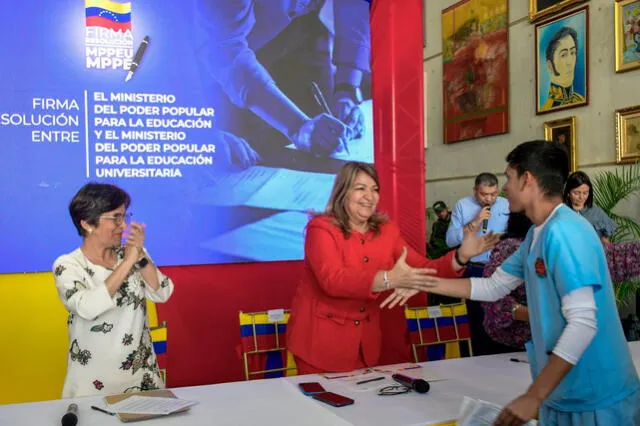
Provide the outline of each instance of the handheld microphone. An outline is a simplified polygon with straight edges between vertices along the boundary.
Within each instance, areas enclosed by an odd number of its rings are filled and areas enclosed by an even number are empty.
[[[410,388],[418,393],[426,393],[429,391],[430,387],[429,383],[423,379],[418,379],[400,374],[393,374],[392,379],[401,384]]]
[[[484,219],[482,222],[482,232],[485,233],[487,232],[488,226],[488,219]],[[482,208],[490,207],[490,205],[486,205]]]
[[[77,418],[78,408],[77,404],[73,403],[68,406],[67,411],[64,415],[61,420],[61,426],[76,426],[78,422],[78,416]]]

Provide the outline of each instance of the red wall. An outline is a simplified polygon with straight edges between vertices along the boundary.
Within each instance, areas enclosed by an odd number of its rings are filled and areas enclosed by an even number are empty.
[[[425,248],[424,134],[423,115],[422,0],[374,0],[371,13],[373,94],[374,104],[375,158],[381,181],[381,209],[397,221],[408,243],[422,253]],[[174,387],[243,380],[242,363],[235,350],[240,340],[237,314],[239,310],[252,311],[289,307],[302,271],[302,262],[259,263],[161,268],[175,281],[176,290],[169,302],[158,306],[159,318],[168,322],[168,386]],[[383,319],[383,343],[382,364],[409,360],[409,350],[405,338],[405,325],[402,309],[385,312]],[[412,303],[424,303],[424,298]]]

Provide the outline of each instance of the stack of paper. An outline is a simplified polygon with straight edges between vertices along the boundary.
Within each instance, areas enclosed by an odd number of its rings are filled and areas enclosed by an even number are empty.
[[[460,409],[459,419],[457,425],[460,426],[492,426],[502,410],[502,407],[482,400],[477,400],[465,396]],[[524,424],[527,426],[536,426],[538,421],[532,420]]]
[[[176,398],[166,397],[153,397],[133,395],[116,403],[108,404],[107,409],[112,412],[118,413],[137,414],[149,414],[166,415],[175,413],[196,404],[196,402]]]

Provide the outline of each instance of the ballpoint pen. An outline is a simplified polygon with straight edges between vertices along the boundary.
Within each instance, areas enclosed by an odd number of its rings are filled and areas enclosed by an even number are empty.
[[[333,117],[334,116],[325,99],[320,88],[316,82],[312,82],[312,87],[313,95],[317,103],[321,106],[325,113]],[[347,142],[343,140],[342,143],[344,149],[348,155],[350,155],[349,148],[348,150]]]
[[[383,377],[375,377],[377,378],[373,378],[356,382],[356,385],[366,384],[367,383],[382,380],[385,378]]]
[[[102,408],[95,406],[93,406],[92,404],[91,409],[102,412],[109,415],[115,415],[115,413],[113,412],[108,411]]]
[[[520,363],[528,363],[528,361],[516,358],[510,358],[510,361]]]

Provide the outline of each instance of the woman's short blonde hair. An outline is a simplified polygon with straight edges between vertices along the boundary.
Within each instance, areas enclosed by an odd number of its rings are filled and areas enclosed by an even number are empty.
[[[377,172],[373,166],[365,163],[355,162],[349,162],[345,164],[337,175],[327,205],[323,214],[333,217],[335,223],[342,231],[347,239],[351,234],[351,229],[346,204],[348,194],[355,181],[357,174],[362,172],[371,177],[379,188],[379,180]],[[368,219],[368,229],[378,234],[380,225],[387,221],[387,217],[375,211],[372,216]]]

